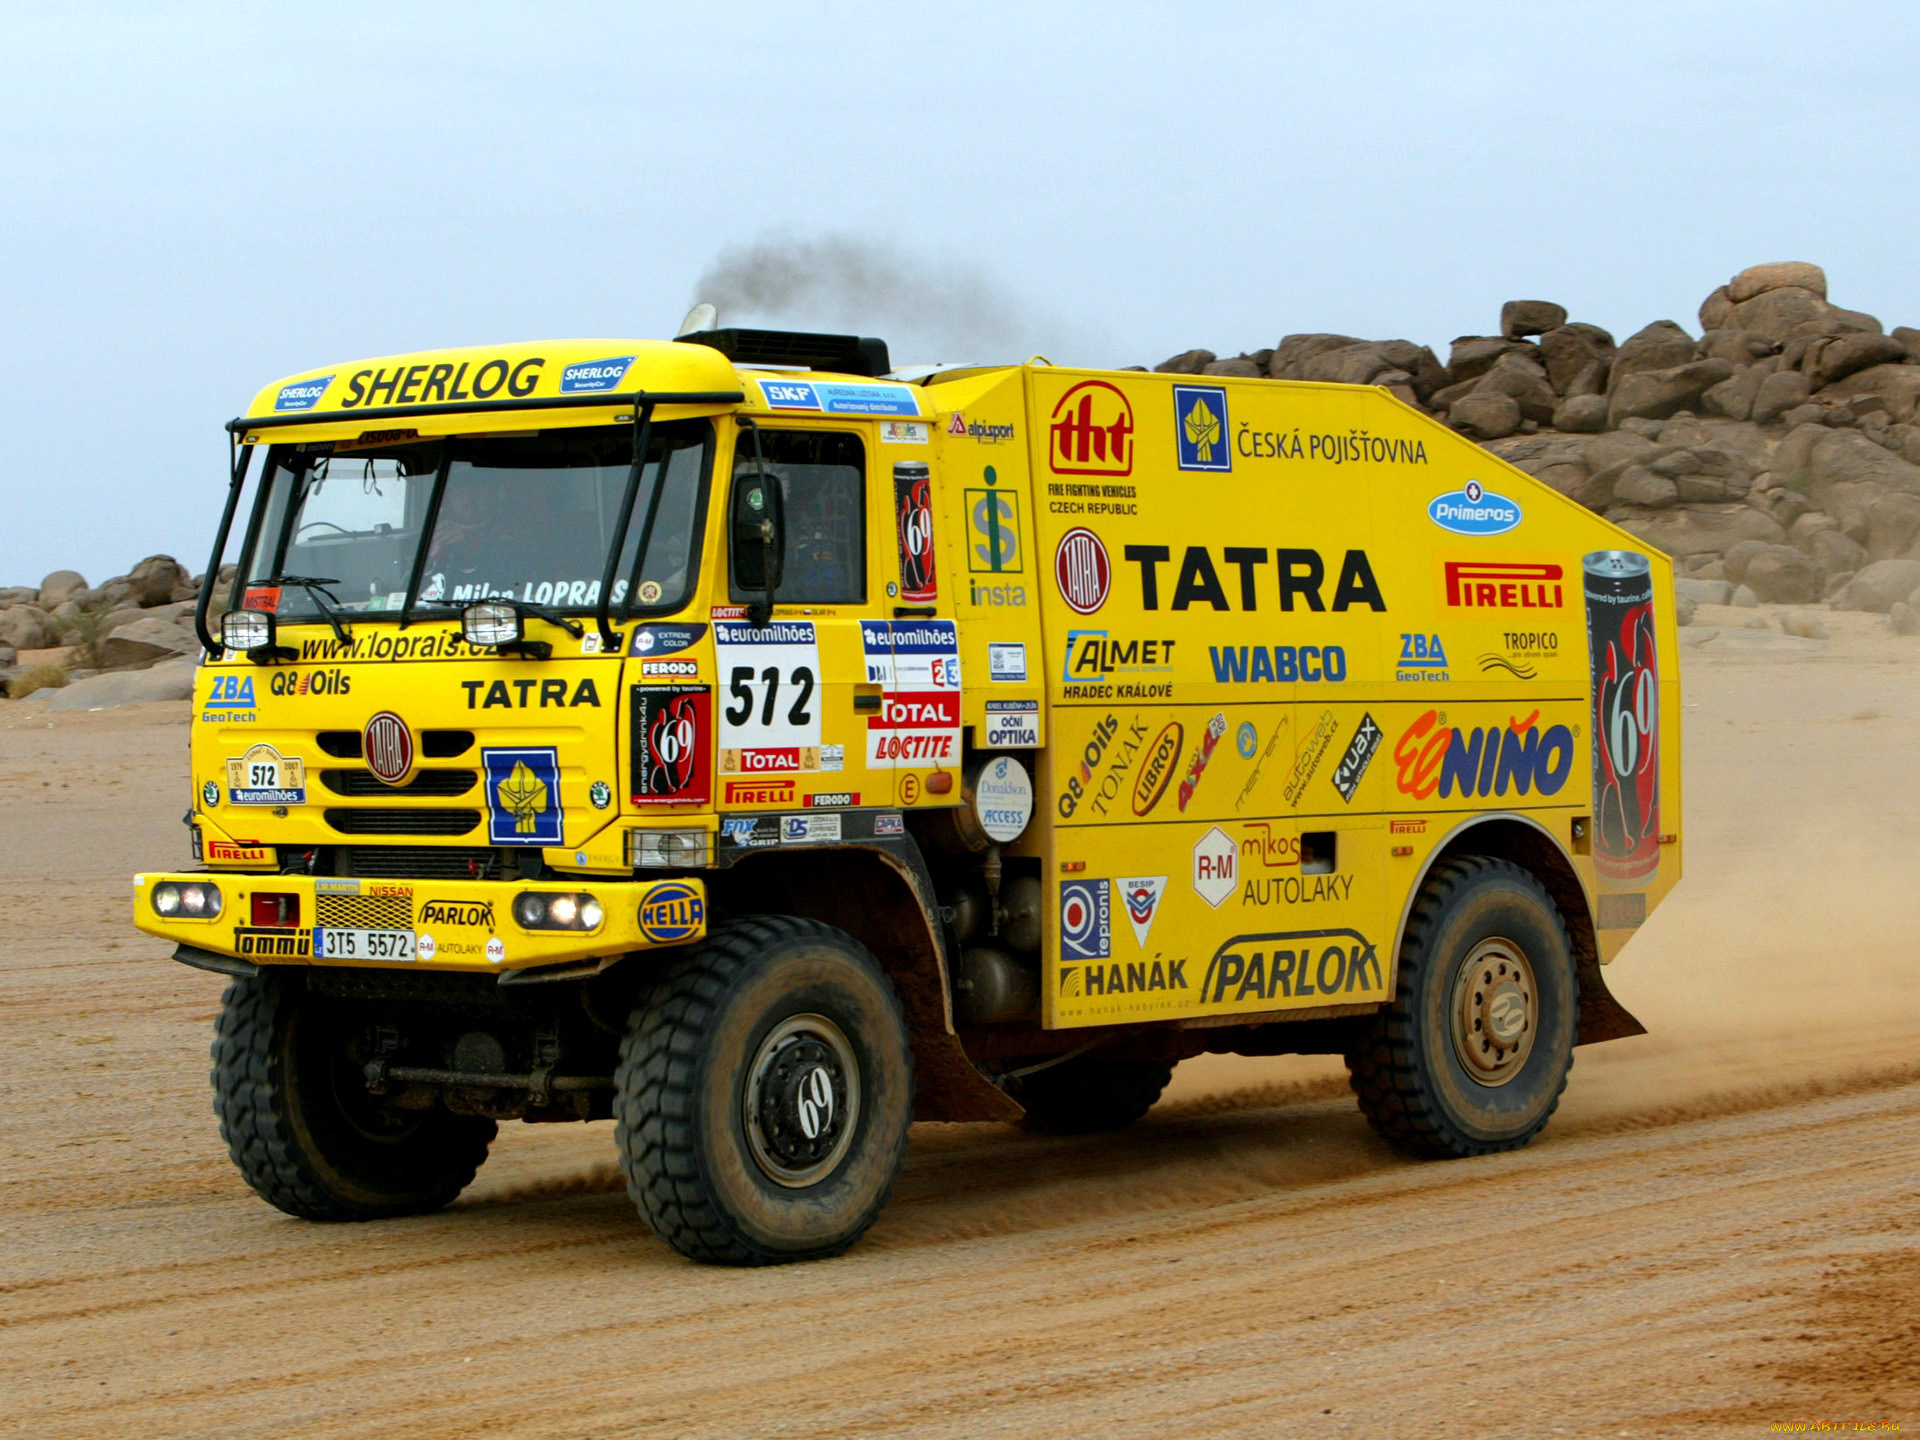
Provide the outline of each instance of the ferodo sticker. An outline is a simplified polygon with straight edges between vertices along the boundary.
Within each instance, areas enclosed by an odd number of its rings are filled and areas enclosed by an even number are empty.
[[[241,757],[227,759],[226,764],[229,801],[236,805],[279,806],[304,805],[306,800],[304,763],[300,758],[283,756],[271,744],[261,743],[249,748]]]
[[[719,768],[722,774],[745,775],[819,770],[821,741],[820,662],[815,625],[810,621],[777,621],[760,628],[741,622],[716,621],[714,627],[719,674],[724,690],[719,702]]]
[[[882,711],[868,720],[868,765],[875,768],[934,769],[958,763],[960,756],[960,667],[957,626],[950,620],[908,620],[904,621],[862,621],[861,628],[868,683],[882,686]]]

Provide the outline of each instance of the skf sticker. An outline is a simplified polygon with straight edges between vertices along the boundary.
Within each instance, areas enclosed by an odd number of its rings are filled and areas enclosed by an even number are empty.
[[[638,923],[644,936],[655,943],[676,943],[695,937],[705,926],[704,898],[698,888],[684,882],[671,881],[655,885],[646,895],[639,908]]]
[[[251,747],[240,757],[227,759],[226,766],[229,801],[235,805],[278,806],[304,805],[306,800],[304,763],[300,758],[282,756],[272,745],[261,743]]]
[[[1175,429],[1178,467],[1185,470],[1226,472],[1232,469],[1232,455],[1227,441],[1228,425],[1227,393],[1224,387],[1177,385],[1173,387],[1175,413]]]
[[[560,796],[560,774],[556,747],[508,747],[482,749],[489,817],[489,839],[494,845],[524,845],[557,846],[563,844],[563,815]]]
[[[1111,912],[1109,882],[1104,879],[1083,879],[1061,882],[1060,895],[1061,954],[1063,960],[1107,959],[1111,953]]]

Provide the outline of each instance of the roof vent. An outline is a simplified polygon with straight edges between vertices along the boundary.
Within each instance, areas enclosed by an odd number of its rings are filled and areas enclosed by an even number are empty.
[[[739,365],[789,367],[874,377],[885,375],[891,369],[886,341],[871,337],[724,327],[677,335],[678,342],[707,345]]]

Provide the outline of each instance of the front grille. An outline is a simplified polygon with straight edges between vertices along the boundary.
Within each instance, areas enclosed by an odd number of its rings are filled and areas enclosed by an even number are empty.
[[[469,879],[488,878],[496,868],[498,858],[492,848],[437,846],[343,846],[338,852],[344,861],[343,870],[346,875],[363,878],[418,879]]]
[[[463,795],[477,783],[478,772],[462,769],[427,770],[418,772],[407,784],[397,787],[387,785],[369,771],[329,769],[321,772],[321,781],[330,791],[343,796],[358,798],[394,796],[411,796],[449,798]]]
[[[419,755],[426,759],[453,758],[466,752],[474,743],[474,733],[464,730],[422,730],[418,735]],[[358,730],[318,731],[316,742],[320,749],[330,756],[342,759],[362,759],[362,734]]]
[[[412,929],[412,902],[409,898],[357,896],[323,893],[315,896],[315,924],[324,927],[368,929]]]
[[[480,811],[464,809],[407,809],[370,807],[349,809],[328,809],[324,811],[325,822],[335,831],[345,834],[446,836],[466,835],[480,825],[482,817]]]

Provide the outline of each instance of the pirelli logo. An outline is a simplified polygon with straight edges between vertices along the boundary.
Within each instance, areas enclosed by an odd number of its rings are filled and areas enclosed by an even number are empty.
[[[1563,568],[1557,563],[1468,562],[1444,562],[1446,601],[1451,608],[1494,610],[1564,609]]]

